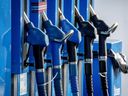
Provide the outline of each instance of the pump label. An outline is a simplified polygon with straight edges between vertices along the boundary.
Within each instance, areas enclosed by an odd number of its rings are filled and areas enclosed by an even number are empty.
[[[39,13],[37,12],[42,13],[44,11],[46,11],[47,7],[47,3],[45,1],[43,2],[32,2],[31,5],[31,9],[33,13]]]
[[[120,89],[121,88],[116,88],[114,85],[114,96],[120,96],[120,92],[121,94]]]
[[[27,73],[24,73],[20,75],[20,95],[24,95],[27,94]]]

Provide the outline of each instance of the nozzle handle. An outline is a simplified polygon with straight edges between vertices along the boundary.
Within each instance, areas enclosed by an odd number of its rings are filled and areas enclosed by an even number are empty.
[[[90,12],[92,15],[96,15],[96,13],[90,4],[89,6]]]
[[[75,31],[71,30],[61,39],[54,39],[54,41],[58,42],[62,42],[70,38],[74,32]]]
[[[113,33],[116,29],[118,27],[118,23],[117,22],[115,23],[109,28],[108,33],[111,33],[109,32]]]

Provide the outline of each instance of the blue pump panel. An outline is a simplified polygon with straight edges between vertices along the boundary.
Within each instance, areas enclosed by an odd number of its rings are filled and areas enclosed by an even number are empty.
[[[33,22],[36,27],[40,28],[41,26],[41,20],[38,19],[41,19],[41,14],[40,14],[42,11],[42,9],[40,8],[42,4],[42,0],[30,0],[29,5],[29,7],[30,11],[29,9],[30,15],[30,21]]]
[[[28,71],[28,69],[27,68],[23,69],[23,57],[24,59],[23,55],[24,51],[23,53],[24,39],[24,22],[23,18],[24,19],[23,17],[24,5],[23,6],[24,2],[23,0],[16,1],[18,0],[12,0],[11,3],[11,17],[12,15],[11,20],[12,21],[14,22],[11,22],[11,47],[12,45],[11,50],[11,70],[12,74],[20,74],[20,73]]]
[[[117,68],[116,71],[113,67],[113,65],[110,59],[111,58],[108,58],[107,63],[107,70],[108,86],[110,96],[121,96],[121,73]],[[94,96],[103,96],[102,93],[100,80],[99,71],[99,65],[98,60],[96,57],[93,62],[93,76],[94,92]],[[114,52],[121,52],[122,50],[122,42],[118,40],[108,40],[107,43],[107,49],[110,50],[112,49]],[[94,43],[94,47],[93,49],[94,51],[98,51],[98,43],[96,40]],[[86,96],[85,94],[84,96]]]
[[[65,18],[69,20],[69,23],[70,21],[73,25],[74,23],[74,14],[73,16],[74,12],[74,8],[75,0],[65,0],[63,1],[64,3],[64,16],[67,17]],[[68,7],[68,11],[67,9]]]
[[[47,0],[47,14],[48,18],[52,21],[53,25],[58,25],[58,19],[59,21],[58,16],[58,0]]]
[[[0,96],[9,96],[11,92],[11,1],[9,0],[3,0],[1,1],[0,2]]]
[[[78,6],[80,13],[83,17],[85,20],[86,21],[88,21],[89,17],[89,1],[91,0],[78,0],[79,4],[78,5],[80,6]],[[83,8],[83,6],[84,6],[84,7]]]
[[[11,69],[12,81],[12,85],[14,88],[14,84],[16,88],[17,86],[17,89],[13,88],[15,89],[11,88],[13,89],[9,88],[13,91],[9,92],[9,95],[5,95],[7,96],[10,96],[10,94],[20,95],[24,95],[23,94],[27,96],[28,94],[27,86],[28,86],[27,80],[27,76],[28,68],[23,68],[23,61],[24,55],[23,57],[24,49],[26,48],[23,48],[24,44],[24,20],[23,16],[24,6],[24,0],[13,0],[9,1],[11,2],[11,22],[12,20],[11,25]],[[22,77],[22,73],[26,74],[24,79],[20,78]],[[17,92],[12,92],[15,90],[17,90]],[[14,78],[15,78],[16,82],[14,82]],[[25,91],[21,89],[25,88]],[[24,82],[25,86],[23,86],[23,84]],[[8,82],[7,85],[9,86]],[[8,93],[8,92],[7,90],[6,93]],[[7,2],[6,3],[7,5]]]

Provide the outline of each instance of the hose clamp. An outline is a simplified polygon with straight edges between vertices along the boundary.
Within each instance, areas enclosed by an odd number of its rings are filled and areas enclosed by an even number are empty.
[[[58,66],[53,66],[53,68],[57,69],[61,69],[61,65],[56,65]]]
[[[84,63],[88,63],[92,64],[93,60],[94,59],[86,58],[84,62]]]
[[[107,56],[99,56],[99,61],[106,61],[107,60]]]
[[[69,62],[69,64],[75,64],[73,65],[77,64],[77,61],[73,61],[75,62]]]
[[[44,72],[45,71],[43,67],[42,69],[36,69],[37,72]]]

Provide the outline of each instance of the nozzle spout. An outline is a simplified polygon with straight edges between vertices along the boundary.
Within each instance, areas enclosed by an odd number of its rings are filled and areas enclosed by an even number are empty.
[[[48,18],[45,12],[42,12],[42,17],[44,21],[48,21]]]
[[[64,20],[65,18],[65,17],[60,9],[61,8],[58,8],[60,20]]]
[[[24,11],[24,19],[27,24],[31,22],[30,21],[28,17]]]
[[[96,13],[90,4],[89,6],[90,12],[92,15],[96,15]]]

